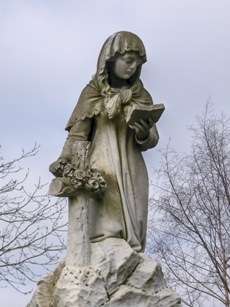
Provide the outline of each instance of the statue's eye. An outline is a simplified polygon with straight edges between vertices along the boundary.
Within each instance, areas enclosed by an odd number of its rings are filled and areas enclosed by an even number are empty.
[[[126,58],[125,61],[126,64],[130,65],[136,60],[134,58],[130,57],[128,58]]]

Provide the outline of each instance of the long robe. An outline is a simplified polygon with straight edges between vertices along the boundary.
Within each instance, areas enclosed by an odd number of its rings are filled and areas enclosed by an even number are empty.
[[[150,129],[149,137],[143,141],[139,141],[136,137],[134,131],[128,127],[122,113],[111,119],[102,111],[100,105],[104,104],[104,98],[97,93],[97,89],[91,83],[83,91],[77,106],[67,125],[67,130],[69,130],[69,140],[90,140],[91,144],[89,152],[89,162],[91,167],[100,170],[107,183],[107,188],[104,195],[101,199],[92,198],[89,208],[89,229],[90,237],[92,242],[98,241],[108,237],[116,237],[123,238],[129,243],[131,247],[137,251],[143,251],[145,246],[148,205],[148,177],[146,168],[141,151],[146,150],[156,145],[158,141],[158,134],[155,125]],[[133,92],[133,99],[132,103],[141,104],[152,103],[147,93],[141,85],[135,94]],[[94,108],[90,107],[90,103],[93,103]],[[84,108],[84,112],[80,111]]]

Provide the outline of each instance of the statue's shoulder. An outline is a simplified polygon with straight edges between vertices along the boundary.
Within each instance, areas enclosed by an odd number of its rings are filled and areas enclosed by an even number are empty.
[[[98,86],[96,81],[92,80],[83,88],[76,105],[68,122],[65,129],[69,131],[70,129],[77,120],[83,120],[87,118],[92,118],[97,115],[102,111],[102,97]]]
[[[94,97],[99,97],[101,96],[99,87],[96,81],[95,80],[91,80],[82,90],[78,99],[77,103],[78,103],[82,100],[83,100]]]

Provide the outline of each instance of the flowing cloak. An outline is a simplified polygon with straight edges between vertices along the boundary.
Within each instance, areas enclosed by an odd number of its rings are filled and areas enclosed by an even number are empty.
[[[67,144],[77,141],[90,140],[89,159],[90,166],[99,170],[107,181],[107,189],[101,199],[92,198],[88,208],[89,212],[89,230],[91,242],[102,240],[108,237],[117,237],[125,239],[135,251],[143,251],[145,246],[148,204],[148,179],[147,172],[141,151],[155,146],[158,141],[158,134],[155,125],[150,130],[149,137],[142,142],[137,139],[133,130],[128,127],[125,120],[129,107],[135,104],[139,107],[153,104],[151,96],[144,88],[139,78],[141,68],[141,64],[135,73],[131,87],[126,91],[126,95],[122,94],[121,90],[112,88],[108,85],[107,78],[108,78],[107,63],[118,54],[123,54],[128,51],[136,51],[144,64],[146,60],[145,48],[140,38],[133,33],[122,31],[114,34],[107,39],[103,46],[99,56],[96,75],[93,79],[83,90],[76,106],[67,124],[66,129],[69,133]],[[107,110],[109,105],[112,110],[113,116],[109,118]],[[70,146],[64,146],[63,153],[68,152]]]
[[[93,242],[105,239],[107,237],[116,237],[123,238],[129,243],[131,247],[137,251],[143,251],[145,246],[148,205],[148,177],[147,172],[141,151],[148,149],[156,145],[158,140],[158,134],[155,126],[150,129],[149,137],[143,141],[139,141],[135,136],[133,130],[128,127],[124,118],[125,109],[135,104],[139,106],[153,103],[150,94],[144,89],[140,79],[132,88],[132,98],[122,112],[112,119],[109,119],[104,108],[106,98],[101,95],[97,83],[94,79],[84,89],[66,127],[69,132],[69,139],[75,139],[73,141],[90,140],[91,144],[89,152],[89,162],[91,167],[99,170],[104,177],[107,183],[107,188],[105,193],[101,199],[92,198],[89,207],[89,229],[91,241]],[[115,89],[112,92],[113,96],[120,94]]]

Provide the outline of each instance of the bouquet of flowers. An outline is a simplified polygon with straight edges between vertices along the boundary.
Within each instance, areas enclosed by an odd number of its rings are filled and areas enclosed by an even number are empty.
[[[56,196],[66,196],[70,197],[72,196],[76,196],[78,191],[83,190],[90,192],[94,194],[101,195],[105,190],[107,186],[105,180],[101,174],[97,169],[91,168],[88,165],[84,168],[78,168],[77,164],[75,164],[66,161],[60,158],[59,160],[55,162],[55,166],[56,170],[55,173],[56,177],[51,183],[49,191],[49,194]]]

